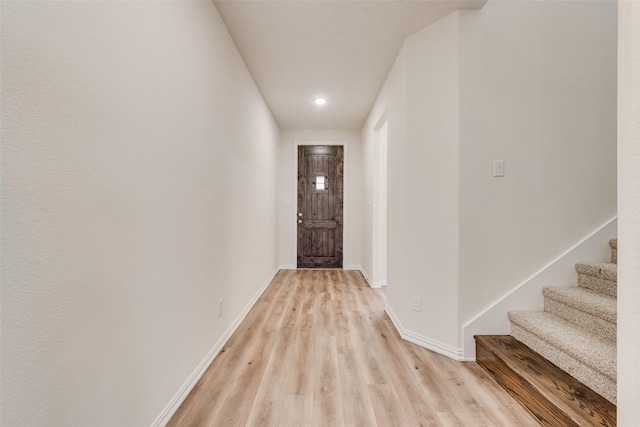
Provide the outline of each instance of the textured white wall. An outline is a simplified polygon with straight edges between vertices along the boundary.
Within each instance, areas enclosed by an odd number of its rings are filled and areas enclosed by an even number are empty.
[[[2,412],[0,424],[11,426],[148,426],[161,412],[276,267],[275,166],[279,137],[277,128],[223,24],[212,2],[9,2],[2,5]],[[217,318],[217,300],[224,299],[224,316]]]
[[[294,241],[296,230],[295,208],[297,197],[295,190],[294,163],[295,143],[320,143],[325,142],[334,143],[341,142],[346,143],[345,185],[345,223],[343,264],[345,268],[355,268],[361,266],[362,178],[362,155],[360,145],[360,136],[358,131],[344,130],[284,130],[281,134],[278,156],[278,183],[277,198],[278,226],[277,230],[278,246],[278,263],[284,268],[296,268],[296,255],[294,247]],[[291,206],[285,206],[285,200],[293,202]]]
[[[481,10],[461,14],[460,29],[460,201],[460,323],[464,324],[500,297],[616,215],[616,77],[617,3],[608,1],[590,2],[532,1],[522,2],[489,1]],[[497,179],[492,174],[492,160],[505,160],[505,176]],[[606,238],[601,245],[606,249]]]
[[[619,196],[618,287],[618,396],[617,420],[620,427],[640,426],[640,344],[640,335],[637,330],[640,323],[640,2],[622,1],[619,4],[619,53],[618,70],[619,74],[618,99],[618,192]]]

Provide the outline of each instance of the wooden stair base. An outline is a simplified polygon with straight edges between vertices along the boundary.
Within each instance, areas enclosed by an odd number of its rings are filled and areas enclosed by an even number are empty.
[[[593,391],[511,336],[507,335],[497,336],[475,336],[476,344],[476,362],[490,373],[497,381],[502,386],[536,417],[543,426],[577,426],[616,426],[616,406]]]

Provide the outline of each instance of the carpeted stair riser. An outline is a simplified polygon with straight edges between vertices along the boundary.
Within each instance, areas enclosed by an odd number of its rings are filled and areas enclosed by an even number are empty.
[[[607,321],[584,312],[567,305],[545,297],[544,302],[544,311],[551,313],[571,323],[589,330],[601,338],[613,344],[616,344],[617,330],[616,324]]]
[[[514,311],[507,313],[513,327],[517,326],[526,330],[550,345],[576,359],[613,380],[616,378],[616,364],[617,360],[615,345],[600,339],[592,333],[569,323],[549,313],[530,311]]]
[[[612,263],[578,263],[576,266],[576,271],[578,274],[578,285],[610,296],[617,297],[617,265]]]
[[[543,289],[543,296],[550,299],[557,301],[611,323],[616,324],[617,320],[617,302],[616,298],[593,291],[582,287],[574,286],[564,286],[560,287],[547,287]]]
[[[605,294],[610,296],[617,297],[617,286],[616,282],[600,278],[585,274],[578,274],[578,285],[591,290]]]
[[[616,282],[617,278],[617,265],[613,263],[602,262],[602,263],[581,262],[576,264],[575,268],[577,272],[589,275]]]
[[[612,380],[605,375],[599,372],[552,346],[537,336],[526,330],[512,323],[511,335],[578,380],[611,402],[616,404],[616,381]]]
[[[617,315],[616,298],[594,292],[580,287],[549,287],[543,289],[544,303],[544,311],[555,315],[577,326],[590,331],[615,345],[616,340],[617,324]]]
[[[611,250],[611,262],[617,264],[617,239],[611,239],[609,243]]]

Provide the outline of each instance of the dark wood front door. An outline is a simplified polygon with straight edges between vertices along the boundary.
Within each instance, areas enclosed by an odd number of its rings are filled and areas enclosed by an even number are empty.
[[[297,231],[298,242],[297,255],[297,268],[343,268],[343,181],[344,159],[342,146],[298,146],[298,198]]]

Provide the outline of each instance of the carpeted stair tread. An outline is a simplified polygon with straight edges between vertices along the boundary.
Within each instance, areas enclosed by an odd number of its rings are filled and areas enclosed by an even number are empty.
[[[530,311],[513,311],[508,313],[509,319],[512,323],[533,334],[552,346],[567,354],[613,381],[616,381],[616,351],[615,344],[609,343],[586,331],[550,313]]]
[[[617,299],[611,296],[602,294],[579,286],[566,286],[562,287],[548,287],[543,289],[543,296],[564,304],[602,319],[614,324],[617,324]]]
[[[599,278],[600,279],[615,281],[617,280],[617,264],[613,263],[596,263],[582,262],[576,264],[575,268],[578,274],[583,274]]]

